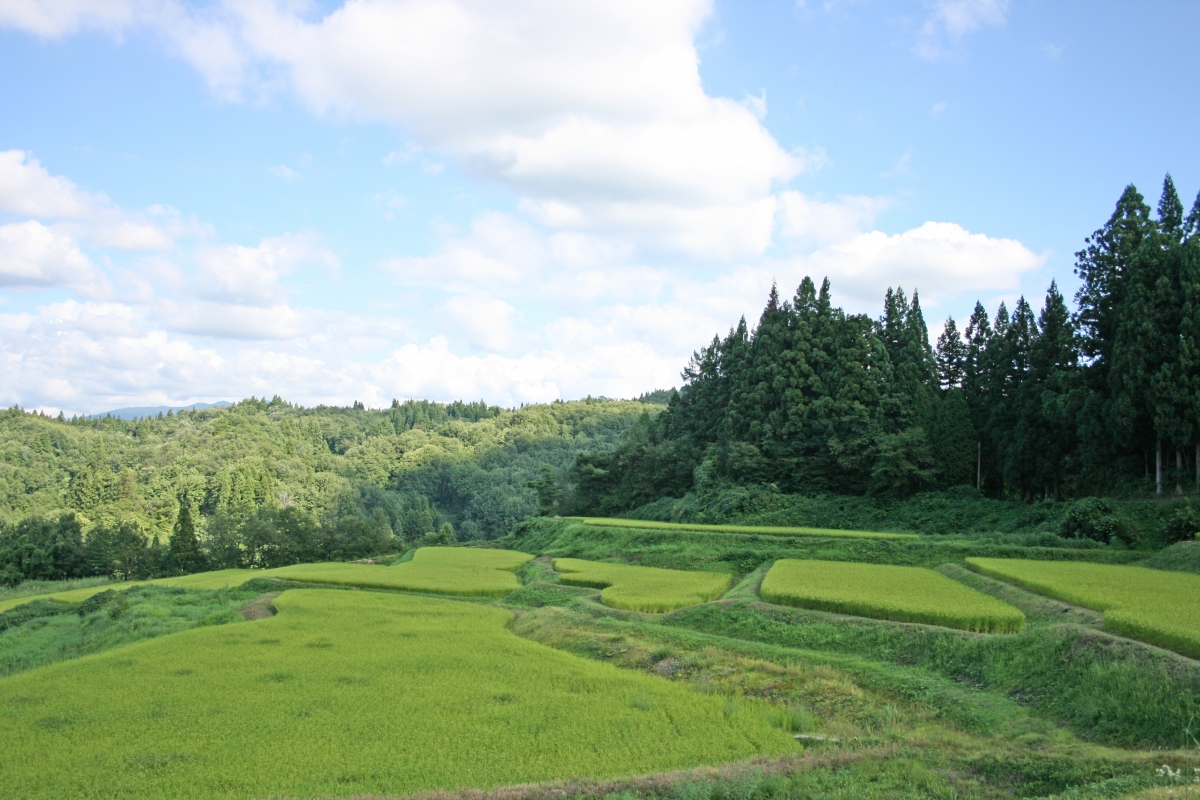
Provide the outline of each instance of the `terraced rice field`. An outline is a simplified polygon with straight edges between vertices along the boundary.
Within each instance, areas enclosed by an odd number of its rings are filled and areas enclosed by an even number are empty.
[[[797,750],[790,735],[764,722],[765,707],[744,701],[734,707],[718,696],[698,693],[667,680],[579,658],[515,636],[506,629],[512,615],[495,607],[413,596],[322,590],[291,590],[275,600],[279,615],[262,621],[196,629],[0,680],[0,772],[5,796],[27,798],[216,798],[393,795],[437,788],[487,787],[574,777],[606,777],[653,772]]]
[[[1105,627],[1113,632],[1163,647],[1194,658],[1200,658],[1200,575],[1178,572],[1169,572],[1133,566],[1121,566],[1076,562],[1056,562],[1016,559],[971,558],[966,560],[970,567],[984,574],[1004,580],[1063,601],[1104,612]]]
[[[974,590],[930,569],[915,567],[809,560],[784,559],[776,562],[762,581],[760,596],[769,602],[875,618],[936,625],[973,631],[1001,633],[1019,631],[1026,621],[1022,612],[1006,603]]]
[[[571,518],[592,526],[639,528],[653,530],[669,530],[783,536],[807,536],[816,537],[915,540],[919,538],[916,534],[861,531],[802,527],[755,526],[735,525],[712,525],[685,523],[675,523],[615,518],[581,518]]]
[[[425,547],[417,550],[410,561],[390,566],[343,563],[306,564],[269,571],[277,577],[301,581],[349,585],[362,587],[425,592],[463,596],[482,596],[501,597],[519,588],[520,583],[513,571],[532,559],[532,555],[515,551],[448,547]]]
[[[612,607],[654,613],[665,612],[715,599],[725,592],[731,584],[732,576],[726,573],[697,572],[606,563],[569,558],[556,558],[553,563],[556,570],[562,573],[561,581],[566,584],[602,588],[601,602]]]
[[[468,596],[503,596],[521,587],[513,572],[534,556],[516,551],[447,547],[427,547],[418,549],[411,561],[392,566],[332,562],[298,565],[265,570],[229,569],[147,581],[116,583],[43,595],[21,597],[0,601],[0,612],[29,602],[51,598],[65,602],[78,603],[102,591],[127,588],[144,583],[198,589],[217,589],[237,586],[255,577],[280,577],[299,581]]]

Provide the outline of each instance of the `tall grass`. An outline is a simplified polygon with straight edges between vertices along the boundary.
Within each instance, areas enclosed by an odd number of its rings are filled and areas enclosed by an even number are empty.
[[[1022,612],[1006,603],[976,591],[932,570],[915,567],[785,559],[777,562],[765,576],[759,592],[765,601],[821,610],[884,619],[939,625],[973,631],[1005,633],[1020,630],[1026,620]]]
[[[101,592],[79,605],[36,601],[0,614],[0,677],[161,636],[198,626],[243,621],[235,611],[254,597],[255,591],[235,589],[201,590],[140,584],[122,591]]]
[[[1200,575],[1130,566],[1056,562],[1050,563],[1024,559],[999,559],[973,558],[967,560],[968,566],[986,575],[1012,582],[1029,589],[1058,599],[1104,612],[1105,627],[1115,632],[1200,659]]]
[[[723,697],[701,694],[661,678],[619,670],[515,637],[507,629],[512,614],[497,608],[439,599],[363,592],[294,589],[275,600],[279,615],[259,622],[198,629],[0,680],[0,757],[5,795],[33,800],[79,796],[141,798],[347,797],[364,794],[399,795],[425,790],[496,786],[574,777],[603,778],[655,772],[798,750],[790,735],[763,722],[759,703],[727,716]]]
[[[589,561],[567,558],[554,559],[554,567],[562,574],[561,582],[573,585],[602,588],[601,602],[612,607],[654,613],[665,612],[715,599],[728,589],[733,578],[729,573],[695,572]]]

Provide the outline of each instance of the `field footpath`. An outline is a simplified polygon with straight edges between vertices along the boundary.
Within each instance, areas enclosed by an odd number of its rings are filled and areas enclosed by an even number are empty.
[[[746,779],[762,779],[774,776],[792,776],[805,771],[844,768],[867,759],[883,760],[895,756],[899,749],[895,744],[886,744],[847,752],[822,752],[815,750],[773,758],[763,757],[711,766],[606,780],[576,780],[510,785],[488,790],[476,789],[424,792],[405,795],[365,795],[353,797],[345,800],[552,800],[602,798],[617,794],[635,794],[641,797],[664,797],[694,784],[731,782],[744,783]]]

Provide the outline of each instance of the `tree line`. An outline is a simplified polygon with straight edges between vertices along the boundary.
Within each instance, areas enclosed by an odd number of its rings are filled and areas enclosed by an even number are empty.
[[[1072,311],[1053,282],[1038,308],[1021,296],[1010,310],[1003,302],[991,316],[980,302],[963,328],[949,318],[933,347],[917,293],[888,288],[881,317],[850,314],[832,304],[828,278],[818,287],[806,277],[790,300],[782,300],[774,286],[755,328],[744,321],[694,354],[683,374],[684,384],[661,415],[644,415],[614,451],[580,453],[570,471],[576,512],[619,513],[663,497],[677,497],[721,483],[773,483],[785,492],[901,495],[950,486],[969,485],[992,497],[1030,501],[1096,494],[1200,490],[1200,195],[1188,215],[1168,174],[1155,213],[1132,184],[1124,190],[1110,219],[1086,241],[1074,268],[1082,283]]]

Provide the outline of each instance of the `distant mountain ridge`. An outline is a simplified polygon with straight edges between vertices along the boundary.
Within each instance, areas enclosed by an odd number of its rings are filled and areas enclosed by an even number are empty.
[[[214,403],[198,403],[182,406],[129,407],[88,415],[89,419],[109,417],[126,420],[131,420],[146,417],[153,417],[161,413],[165,414],[169,411],[177,413],[183,410],[200,410],[217,407],[228,407],[233,404],[228,401],[219,401]]]

